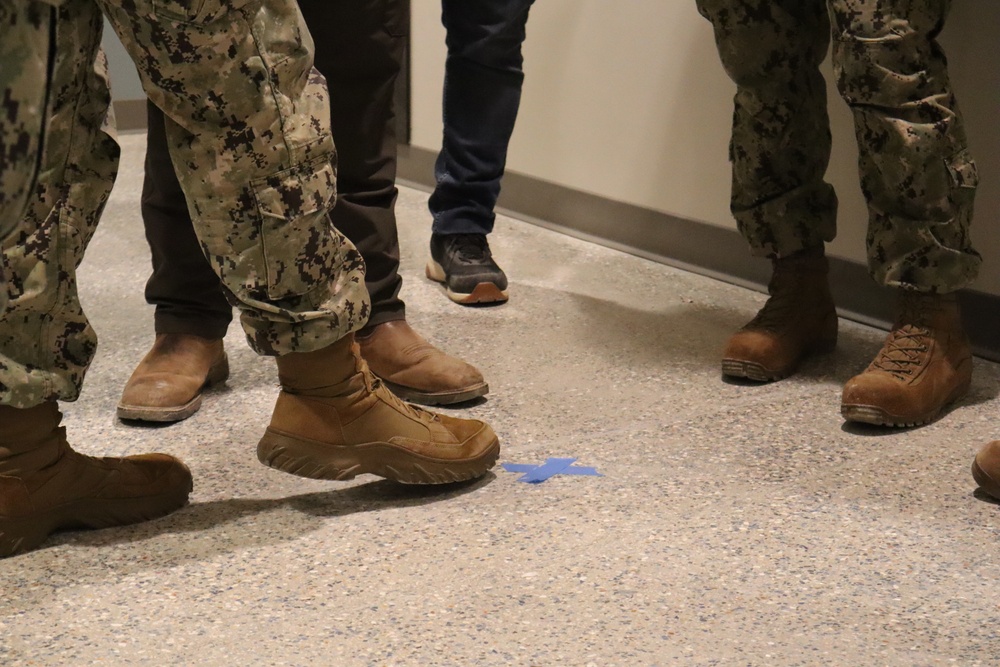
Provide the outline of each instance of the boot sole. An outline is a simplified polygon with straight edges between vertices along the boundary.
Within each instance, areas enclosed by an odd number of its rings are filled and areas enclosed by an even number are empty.
[[[1000,501],[1000,483],[994,480],[982,470],[975,459],[972,465],[972,474],[975,481],[978,485],[982,489],[993,498]]]
[[[773,382],[786,378],[795,372],[803,359],[812,356],[831,352],[836,348],[837,340],[835,337],[832,341],[824,341],[804,350],[799,359],[792,365],[783,369],[771,370],[757,362],[732,358],[723,358],[722,363],[722,374],[729,377],[744,378],[759,382]]]
[[[428,261],[424,272],[428,278],[444,285],[448,297],[453,301],[462,305],[467,305],[491,303],[504,303],[510,298],[507,290],[502,290],[492,282],[481,282],[469,293],[456,292],[446,285],[447,276],[442,266],[432,259]]]
[[[113,499],[80,499],[63,505],[50,511],[17,519],[0,518],[0,558],[8,557],[34,549],[44,542],[52,533],[67,529],[98,529],[130,525],[158,518],[174,512],[187,504],[192,487],[190,482],[185,486],[153,497]]]
[[[387,442],[374,442],[357,445],[333,445],[281,434],[268,428],[259,443],[257,450],[258,458],[264,465],[294,475],[314,479],[341,481],[353,480],[358,474],[372,474],[404,484],[446,484],[479,478],[495,465],[499,455],[499,439],[495,437],[487,450],[474,458],[459,460],[436,459],[413,453]]]
[[[768,370],[759,363],[735,359],[722,359],[722,374],[729,377],[744,378],[759,382],[774,382],[785,378],[792,374],[797,367],[797,365],[790,368],[777,371]]]
[[[489,392],[489,386],[486,382],[463,389],[444,392],[423,392],[419,390],[390,382],[382,379],[383,383],[398,397],[406,401],[422,405],[449,405],[466,402],[485,395]]]
[[[903,428],[921,426],[936,420],[947,408],[966,395],[971,385],[971,381],[967,381],[958,386],[940,406],[934,410],[917,416],[894,415],[877,406],[858,404],[842,404],[841,413],[845,420],[849,421],[896,428]]]
[[[197,412],[202,405],[203,391],[228,379],[230,372],[228,362],[228,357],[224,354],[222,360],[211,367],[205,383],[197,395],[185,405],[161,407],[134,405],[119,403],[116,413],[118,418],[124,420],[155,422],[175,422],[185,420]]]

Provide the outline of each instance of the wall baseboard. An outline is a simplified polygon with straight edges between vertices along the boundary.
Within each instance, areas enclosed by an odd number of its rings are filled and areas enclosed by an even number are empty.
[[[579,238],[730,283],[764,292],[770,275],[770,262],[749,256],[746,244],[735,230],[685,219],[587,193],[508,170],[505,176],[498,208],[513,217]],[[891,292],[877,285],[870,277],[866,266],[861,263],[830,257],[831,288],[840,316],[886,330],[891,326],[893,303]],[[977,356],[1000,362],[1000,297],[973,290],[963,290],[959,295],[967,330]],[[432,189],[435,152],[401,144],[397,171],[399,178],[424,190]]]

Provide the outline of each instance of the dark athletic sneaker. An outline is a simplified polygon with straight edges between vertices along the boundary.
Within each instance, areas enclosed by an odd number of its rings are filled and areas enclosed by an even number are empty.
[[[431,258],[426,265],[426,275],[430,279],[444,284],[449,298],[459,304],[468,305],[480,303],[500,303],[508,300],[508,282],[503,270],[494,262],[485,234],[463,234],[445,235],[433,234],[430,242]]]

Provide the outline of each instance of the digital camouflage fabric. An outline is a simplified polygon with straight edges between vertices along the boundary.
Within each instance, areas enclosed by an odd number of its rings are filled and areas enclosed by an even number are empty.
[[[928,292],[950,292],[970,284],[977,274],[981,259],[971,245],[969,230],[978,178],[975,165],[968,152],[964,128],[949,81],[945,56],[936,40],[950,8],[949,0],[696,0],[701,13],[712,22],[723,66],[737,85],[730,153],[733,171],[731,208],[740,230],[755,255],[779,257],[832,240],[836,232],[837,199],[832,187],[823,180],[831,150],[825,83],[819,69],[832,39],[832,58],[837,87],[854,115],[861,185],[869,210],[867,243],[869,270],[879,284]]]
[[[99,48],[104,13],[136,64],[147,95],[166,113],[169,145],[204,251],[240,310],[249,343],[258,353],[270,355],[311,351],[329,345],[365,324],[370,306],[364,283],[363,263],[355,247],[329,224],[328,212],[335,200],[335,151],[329,128],[328,97],[323,79],[312,67],[311,42],[294,0],[239,1],[79,0],[46,3],[21,0],[0,4],[3,98],[25,102],[3,115],[0,135],[5,158],[0,174],[5,201],[23,200],[37,169],[37,182],[27,201],[25,214],[16,219],[5,210],[2,226],[4,293],[9,295],[0,323],[0,403],[25,408],[45,401],[76,399],[97,340],[83,313],[76,292],[75,272],[105,204],[117,169],[118,150],[111,127],[106,69]],[[39,158],[39,131],[46,142]]]

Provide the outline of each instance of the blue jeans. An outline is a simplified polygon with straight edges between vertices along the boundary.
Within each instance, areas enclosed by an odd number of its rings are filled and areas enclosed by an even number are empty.
[[[428,202],[434,220],[432,230],[436,234],[491,233],[495,219],[494,207],[500,191],[500,182],[504,172],[507,150],[519,107],[523,78],[521,49],[529,10],[534,0],[442,0],[442,21],[447,31],[447,55],[443,99],[443,143],[435,165],[436,187]]]

